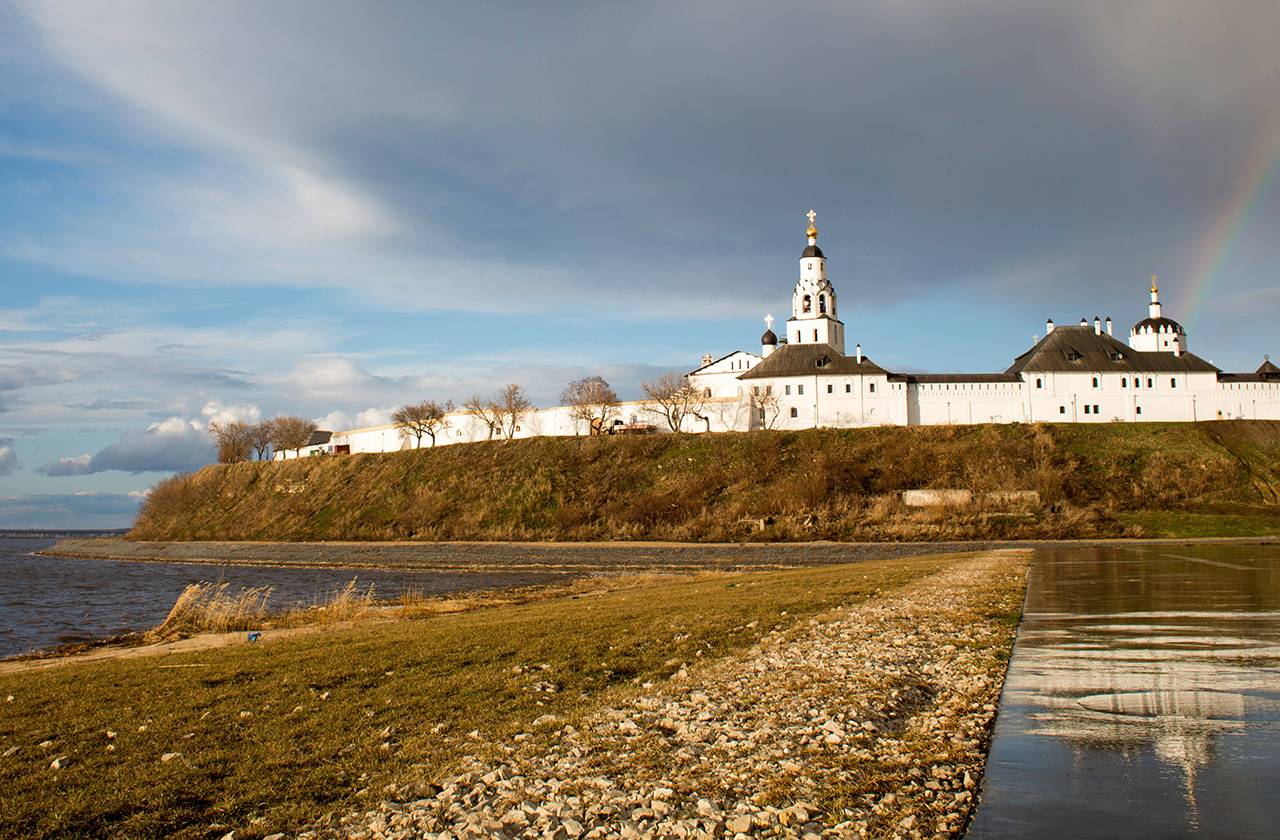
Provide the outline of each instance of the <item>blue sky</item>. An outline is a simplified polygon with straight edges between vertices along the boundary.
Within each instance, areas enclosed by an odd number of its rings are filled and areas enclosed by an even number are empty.
[[[600,372],[629,398],[644,378],[738,348],[754,348],[765,312],[785,317],[808,208],[814,207],[849,335],[881,364],[908,370],[1002,370],[1044,325],[1109,314],[1122,326],[1143,317],[1147,275],[1160,273],[1169,316],[1190,318],[1192,350],[1228,369],[1254,369],[1265,352],[1278,352],[1280,195],[1261,191],[1216,276],[1207,305],[1190,314],[1195,259],[1257,148],[1280,129],[1280,61],[1273,46],[1280,10],[1274,3],[879,3],[550,4],[21,2],[0,4],[0,461],[0,527],[126,526],[143,492],[166,474],[204,462],[210,419],[301,413],[334,426],[383,419],[398,403],[430,397],[460,400],[513,380],[549,404],[569,379]]]

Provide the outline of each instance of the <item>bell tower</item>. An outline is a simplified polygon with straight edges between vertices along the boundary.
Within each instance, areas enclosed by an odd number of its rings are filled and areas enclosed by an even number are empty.
[[[825,255],[817,245],[818,230],[815,225],[816,212],[811,209],[807,215],[809,222],[806,234],[808,244],[800,258],[800,277],[794,289],[792,315],[787,324],[787,341],[794,344],[827,344],[840,354],[845,354],[844,325],[838,318],[836,294],[827,276]]]

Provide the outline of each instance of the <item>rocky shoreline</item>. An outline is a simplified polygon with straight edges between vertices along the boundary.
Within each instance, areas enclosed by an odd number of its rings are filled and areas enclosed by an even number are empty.
[[[568,838],[750,837],[755,836],[949,838],[961,834],[974,807],[992,723],[1020,609],[1030,552],[1005,549],[967,558],[910,586],[768,636],[742,656],[682,668],[662,685],[647,684],[604,711],[569,721],[541,715],[508,743],[491,743],[484,732],[450,735],[474,741],[474,752],[451,777],[397,788],[392,798],[373,808],[318,826],[300,837],[346,837],[387,840],[423,837]]]
[[[246,541],[170,542],[140,541],[115,537],[64,539],[40,554],[70,558],[221,565],[438,571],[535,571],[578,572],[654,570],[667,571],[730,571],[813,567],[877,559],[892,559],[952,553],[1020,548],[1071,547],[1112,544],[1150,544],[1183,545],[1236,542],[1267,544],[1280,543],[1280,537],[1143,539],[1020,541],[701,543],[628,542],[594,543],[484,542],[268,542]]]

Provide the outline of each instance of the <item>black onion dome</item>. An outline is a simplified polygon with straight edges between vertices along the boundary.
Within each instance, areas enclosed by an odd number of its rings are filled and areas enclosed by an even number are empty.
[[[767,329],[763,334],[761,340],[761,345],[776,346],[778,343],[778,337],[771,329]]]
[[[1154,331],[1158,332],[1162,330],[1169,331],[1179,334],[1185,333],[1183,327],[1177,322],[1171,319],[1161,317],[1159,318],[1146,318],[1134,325],[1133,332],[1140,332],[1145,328],[1150,328]]]
[[[808,245],[802,253],[801,258],[811,258],[809,257],[825,258],[825,256],[820,248],[815,245]]]

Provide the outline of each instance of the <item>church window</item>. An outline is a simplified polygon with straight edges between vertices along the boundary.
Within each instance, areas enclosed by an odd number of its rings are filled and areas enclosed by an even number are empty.
[[[1092,387],[1094,388],[1098,388],[1099,386],[1099,378],[1097,377],[1093,377],[1092,380]]]
[[[828,383],[827,388],[827,393],[829,394],[833,393],[833,385]]]
[[[852,391],[852,387],[851,383],[846,383],[846,393],[851,393]]]
[[[1122,378],[1121,382],[1122,388],[1127,388],[1128,386],[1128,382],[1127,378]]]
[[[1084,413],[1087,415],[1091,414],[1091,406],[1087,404],[1084,407]]]
[[[1147,378],[1146,388],[1150,388],[1154,387],[1154,383],[1152,378]]]
[[[1060,405],[1059,408],[1059,412],[1061,415],[1065,415],[1066,411],[1066,409],[1064,405]]]
[[[803,296],[802,303],[802,312],[807,313],[812,312],[812,300],[811,296],[807,294]]]
[[[1040,377],[1035,380],[1035,386],[1038,390],[1043,388],[1043,381]]]
[[[825,295],[819,295],[819,313],[825,315],[827,312],[827,301]]]
[[[874,382],[873,382],[869,384],[869,389],[870,393],[875,393],[876,389],[876,386]]]
[[[1138,416],[1142,414],[1142,407],[1140,406],[1135,406],[1135,412]]]
[[[772,394],[772,387],[771,385],[767,385],[765,389],[765,392],[768,396]]]
[[[1170,381],[1170,386],[1171,388],[1175,388],[1177,387],[1177,383],[1176,378],[1171,378]]]
[[[707,387],[705,390],[704,396],[708,398],[712,396],[712,391],[710,387]]]
[[[1095,415],[1100,414],[1100,409],[1098,405],[1094,403],[1093,408],[1093,412]]]
[[[790,410],[790,415],[793,419],[798,417],[798,409],[793,406]]]
[[[815,329],[813,332],[814,339],[813,337],[814,342],[817,342],[819,339],[818,330]]]
[[[798,384],[797,387],[797,394],[799,395],[803,395],[804,393],[804,385],[802,384]]]
[[[792,391],[791,386],[786,384],[785,389],[785,394],[787,395],[791,395]]]

